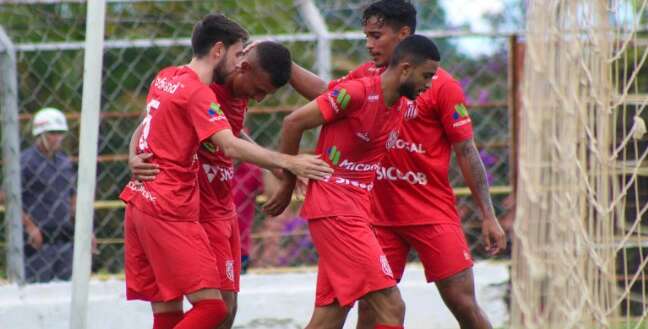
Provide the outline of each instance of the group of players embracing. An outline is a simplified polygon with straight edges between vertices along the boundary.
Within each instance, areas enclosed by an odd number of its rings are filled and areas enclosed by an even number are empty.
[[[236,22],[220,14],[210,14],[195,25],[191,40],[193,58],[189,64],[162,69],[150,85],[145,117],[131,138],[129,165],[134,177],[119,195],[126,205],[124,230],[127,298],[148,301],[152,306],[155,329],[200,329],[231,328],[236,313],[241,263],[239,229],[232,194],[233,160],[250,162],[273,171],[281,179],[279,188],[263,207],[272,216],[280,214],[290,204],[298,176],[309,179],[302,212],[319,256],[315,308],[307,328],[341,328],[352,305],[359,301],[358,328],[404,328],[405,305],[398,288],[410,249],[416,249],[428,282],[435,282],[443,299],[462,328],[492,328],[475,299],[471,254],[464,235],[447,175],[452,151],[479,210],[485,249],[493,255],[506,248],[506,237],[494,214],[484,167],[473,139],[472,126],[459,83],[440,66],[441,56],[434,42],[416,33],[416,9],[405,0],[380,0],[364,9],[362,24],[371,60],[339,79],[328,82],[292,62],[290,52],[280,44],[270,41],[247,43],[248,32]],[[288,83],[310,101],[284,118],[278,152],[259,147],[241,131],[250,98],[258,102]],[[315,155],[298,154],[302,132],[321,126]],[[194,306],[187,313],[183,311],[183,296]]]

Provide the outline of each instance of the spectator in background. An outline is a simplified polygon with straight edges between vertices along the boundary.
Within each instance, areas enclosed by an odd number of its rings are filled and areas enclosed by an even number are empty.
[[[76,171],[71,160],[61,149],[62,142],[68,130],[66,118],[62,112],[54,108],[44,108],[35,114],[32,123],[32,134],[35,139],[33,145],[21,152],[21,176],[22,180],[23,222],[26,234],[25,257],[25,273],[27,282],[47,282],[53,280],[69,280],[72,273],[73,243]]]
[[[256,195],[263,193],[264,188],[263,179],[263,173],[260,168],[252,164],[243,162],[239,162],[234,169],[234,177],[232,182],[233,190],[233,197],[236,208],[238,219],[241,243],[241,272],[246,273],[249,266],[251,247],[251,235],[256,209]]]

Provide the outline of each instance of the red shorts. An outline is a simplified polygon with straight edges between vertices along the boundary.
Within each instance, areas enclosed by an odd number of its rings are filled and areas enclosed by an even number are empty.
[[[444,280],[473,266],[473,261],[461,226],[453,224],[426,224],[424,225],[400,226],[374,226],[375,233],[388,259],[397,281],[401,280],[410,248],[416,250],[425,270],[426,280],[430,282]]]
[[[316,306],[320,307],[332,304],[336,301],[343,307],[352,306],[354,302],[368,293],[392,287],[396,285],[388,262],[367,220],[360,217],[337,216],[309,220],[309,228],[312,239],[319,255],[318,272],[316,295]]]
[[[220,274],[220,285],[222,290],[238,292],[240,285],[241,261],[241,257],[240,236],[238,224],[238,218],[233,218],[235,219],[222,221],[218,220],[203,222],[201,224],[206,232],[211,245],[211,249],[217,260],[218,264],[218,270]]]
[[[126,208],[124,228],[125,248],[125,272],[128,300],[136,299],[154,302],[162,302],[174,300],[193,292],[207,288],[220,288],[220,279],[215,256],[211,250],[207,236],[203,228],[198,222],[180,221],[164,221],[151,216],[128,204]]]

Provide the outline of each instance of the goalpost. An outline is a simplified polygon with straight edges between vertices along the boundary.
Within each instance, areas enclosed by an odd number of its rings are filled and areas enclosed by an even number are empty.
[[[71,309],[70,307],[70,329],[85,329],[87,325],[88,290],[91,268],[91,242],[94,212],[95,187],[96,183],[97,149],[99,122],[99,115],[101,104],[101,96],[104,28],[106,5],[105,0],[90,0],[87,7],[86,20],[86,32],[84,64],[82,106],[80,132],[79,162],[74,246]]]
[[[543,328],[648,328],[648,164],[648,140],[646,134],[648,95],[648,0],[531,0],[529,6],[527,20],[527,43],[522,97],[524,109],[521,122],[519,174],[512,271],[512,299],[511,328]]]

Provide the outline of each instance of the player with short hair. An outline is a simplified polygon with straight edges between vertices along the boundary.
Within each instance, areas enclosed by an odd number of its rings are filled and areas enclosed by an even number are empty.
[[[350,308],[356,300],[364,298],[377,313],[377,328],[402,328],[405,308],[388,262],[370,226],[370,193],[374,186],[373,182],[381,160],[387,149],[394,148],[403,115],[417,95],[427,89],[438,66],[439,54],[433,42],[423,36],[413,35],[403,40],[398,46],[388,68],[380,75],[344,82],[284,118],[280,150],[292,155],[298,152],[301,136],[305,130],[322,126],[316,150],[334,167],[334,174],[327,180],[310,182],[301,215],[309,221],[309,230],[319,256],[315,310],[307,328],[341,328]],[[281,213],[290,202],[295,183],[294,177],[288,174],[278,190],[264,208],[272,216]]]
[[[240,288],[241,258],[241,243],[237,217],[231,185],[234,174],[233,162],[213,143],[204,141],[198,151],[199,171],[198,176],[201,196],[200,207],[200,221],[207,234],[213,251],[217,259],[221,283],[221,293],[231,313],[221,328],[231,328],[237,309],[237,294]],[[258,102],[262,101],[266,95],[271,94],[287,83],[290,76],[291,58],[289,50],[281,44],[269,41],[265,41],[256,44],[242,53],[233,70],[222,75],[222,80],[212,83],[210,87],[220,101],[219,107],[227,119],[234,135],[253,142],[250,137],[242,132],[245,115],[248,109],[248,100],[253,99]],[[147,153],[137,154],[132,153],[129,158],[129,166],[135,178],[142,180],[153,180],[159,171],[156,164],[144,161],[152,155]]]
[[[225,74],[231,71],[248,35],[244,29],[223,15],[212,13],[196,24],[192,36],[193,59],[187,66],[165,68],[159,73],[152,83],[147,100],[147,115],[133,136],[137,136],[137,153],[151,153],[150,161],[159,167],[159,174],[151,181],[131,180],[119,196],[127,203],[124,228],[125,244],[127,298],[151,301],[154,318],[154,329],[176,328],[211,329],[222,323],[229,313],[219,290],[222,286],[217,259],[200,220],[198,166],[197,154],[200,143],[207,141],[220,149],[225,156],[255,163],[266,168],[283,168],[301,176],[320,179],[330,174],[331,170],[323,161],[314,156],[290,156],[270,151],[235,137],[218,100],[208,85],[215,81],[224,81]],[[184,315],[182,308],[183,295],[193,304],[193,308]]]
[[[435,282],[445,303],[463,328],[492,328],[475,298],[472,259],[455,205],[455,196],[448,180],[448,174],[451,151],[455,151],[460,169],[479,209],[482,221],[482,235],[487,251],[493,255],[506,248],[505,236],[494,213],[485,171],[473,139],[471,119],[466,109],[462,90],[458,82],[445,69],[439,68],[432,82],[432,87],[418,97],[415,106],[407,111],[401,132],[395,147],[388,152],[378,173],[373,194],[374,228],[397,279],[401,278],[409,250],[415,248],[423,264],[428,282]],[[354,70],[344,77],[330,82],[328,88],[349,79],[379,75],[384,71],[399,41],[414,33],[416,26],[416,11],[410,2],[399,0],[382,0],[373,3],[364,11],[362,23],[366,38],[366,46],[372,59]],[[327,88],[327,83],[294,63],[291,83],[304,97],[313,97]],[[360,302],[358,328],[371,328],[376,316],[366,304]]]

